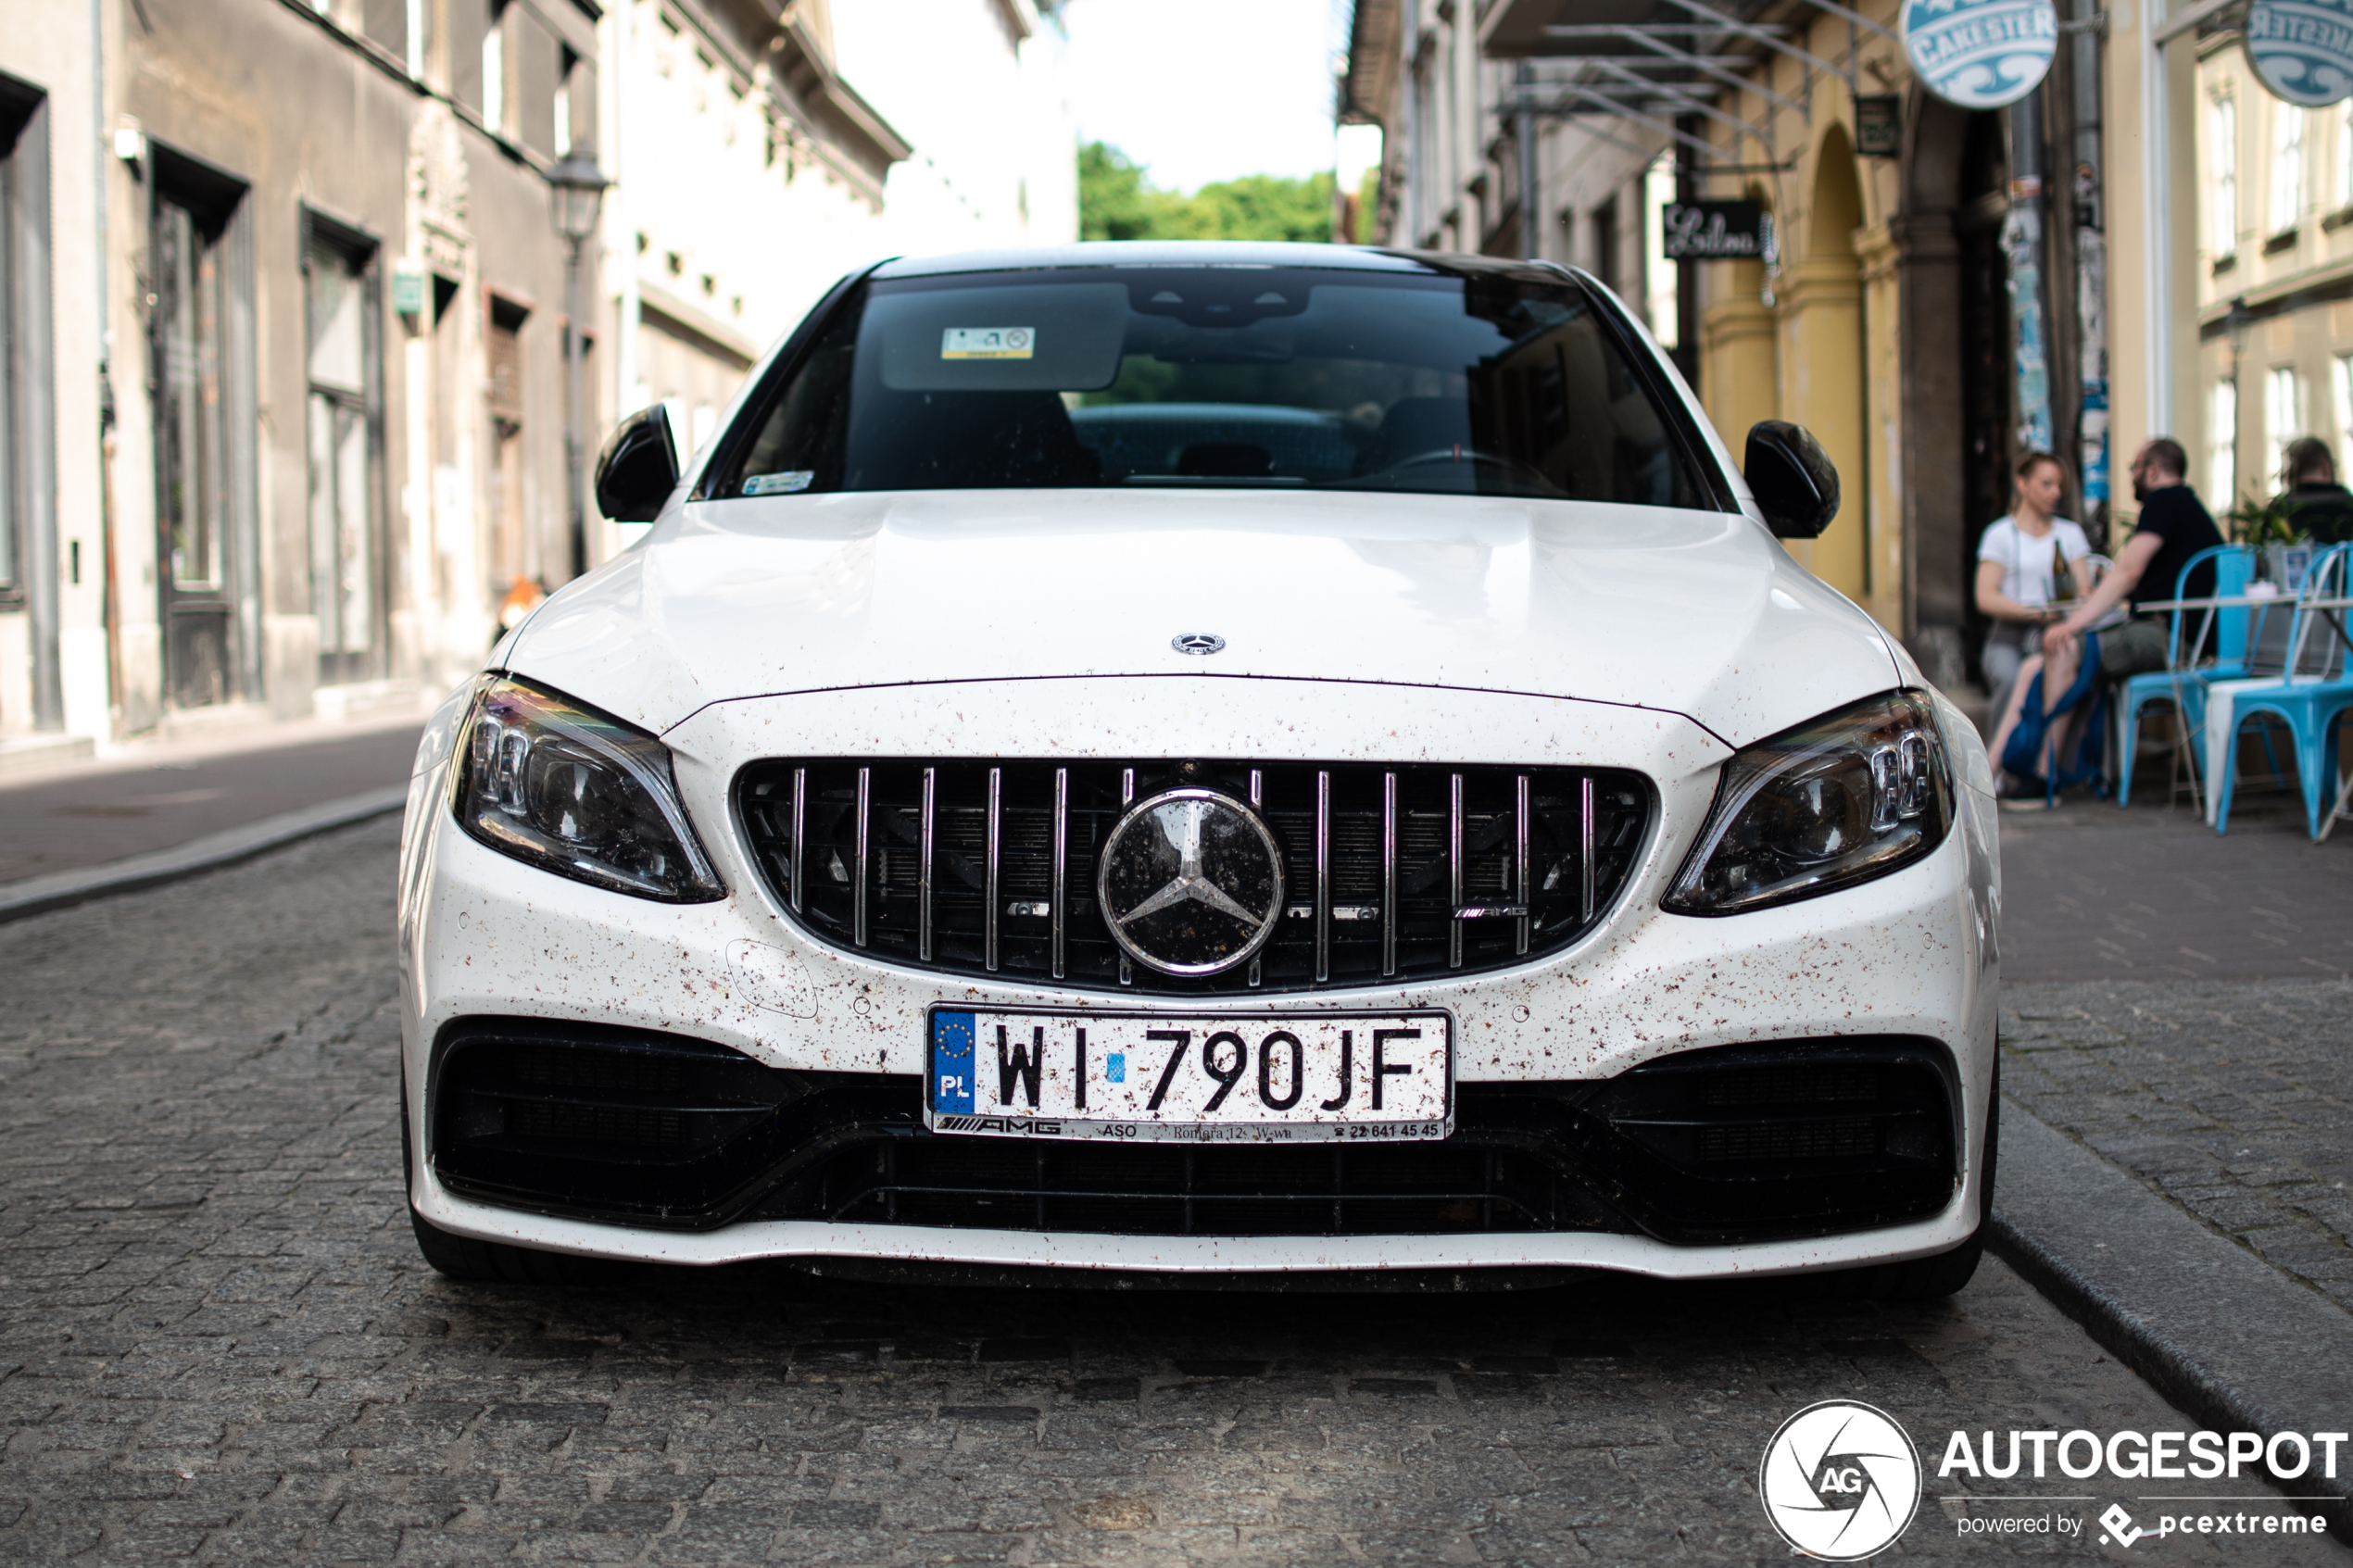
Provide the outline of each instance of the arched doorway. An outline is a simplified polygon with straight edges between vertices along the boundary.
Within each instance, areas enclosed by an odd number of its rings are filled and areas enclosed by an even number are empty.
[[[1818,576],[1859,602],[1869,593],[1867,566],[1868,477],[1865,465],[1865,371],[1861,271],[1853,236],[1863,222],[1862,195],[1851,143],[1843,126],[1834,124],[1825,135],[1816,159],[1812,194],[1805,217],[1804,243],[1794,267],[1782,270],[1782,407],[1820,442],[1841,474],[1843,503],[1831,528],[1811,546],[1807,564]]]

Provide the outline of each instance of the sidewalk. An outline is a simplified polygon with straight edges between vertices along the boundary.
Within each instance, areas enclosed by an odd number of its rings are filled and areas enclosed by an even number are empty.
[[[161,746],[139,754],[0,779],[0,889],[35,878],[93,868],[162,850],[405,783],[422,730],[422,717],[404,717],[387,725],[304,725],[301,738],[290,741],[278,732],[243,737],[243,749],[220,742]]]
[[[2300,802],[2279,793],[2247,797],[2220,836],[2189,809],[2071,799],[2053,813],[2004,816],[2002,1037],[2006,1123],[1995,1246],[2011,1263],[2176,1402],[2217,1429],[2342,1429],[2353,1372],[2353,831],[2315,846],[2304,834]],[[2353,1515],[2341,1502],[2324,1507],[2343,1532]],[[2317,1485],[2344,1499],[2347,1480]]]

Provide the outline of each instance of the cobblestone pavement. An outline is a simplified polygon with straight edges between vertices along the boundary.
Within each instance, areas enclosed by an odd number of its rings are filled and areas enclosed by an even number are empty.
[[[2353,1045],[2353,985],[2340,981],[2276,981],[2261,984],[2131,981],[2007,985],[2004,992],[2004,1088],[2007,1095],[2283,1270],[2353,1310],[2353,1095],[2344,1070]]]
[[[2228,835],[2217,835],[2185,802],[2171,809],[2139,803],[2127,810],[2087,797],[2070,797],[2056,812],[2004,816],[2004,980],[2342,978],[2353,973],[2353,828],[2342,825],[2325,844],[2307,838],[2300,801],[2275,791],[2249,796],[2233,809]]]
[[[1926,1310],[1841,1302],[1783,1285],[1674,1288],[1610,1280],[1527,1295],[1428,1298],[892,1290],[816,1280],[779,1265],[646,1274],[597,1290],[457,1286],[425,1271],[405,1229],[395,1135],[390,823],[317,839],[233,872],[0,928],[0,1557],[52,1562],[701,1562],[1315,1563],[1786,1562],[1753,1491],[1761,1448],[1780,1419],[1821,1397],[1869,1399],[1905,1422],[1932,1465],[1952,1428],[2176,1429],[2191,1425],[1996,1262],[1955,1303]],[[2056,1505],[1953,1500],[1934,1474],[1903,1555],[1958,1561],[2098,1553],[2080,1537],[1957,1538],[1957,1514],[2085,1517],[2125,1495]],[[2323,1541],[2171,1539],[2169,1562],[2334,1561]]]

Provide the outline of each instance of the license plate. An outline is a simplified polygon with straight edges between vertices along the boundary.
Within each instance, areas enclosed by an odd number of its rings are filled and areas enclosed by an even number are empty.
[[[1436,1010],[1385,1014],[1202,1015],[938,1009],[930,1013],[926,1123],[936,1133],[1111,1141],[1271,1142],[1443,1138],[1452,1132],[1452,1015]]]

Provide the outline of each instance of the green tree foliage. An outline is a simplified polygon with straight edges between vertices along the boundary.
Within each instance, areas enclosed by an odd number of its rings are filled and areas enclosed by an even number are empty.
[[[1096,141],[1082,147],[1079,159],[1081,237],[1089,240],[1180,239],[1327,242],[1332,238],[1332,177],[1323,172],[1305,179],[1252,176],[1206,185],[1191,195],[1160,190],[1150,184],[1146,170],[1112,146]]]

